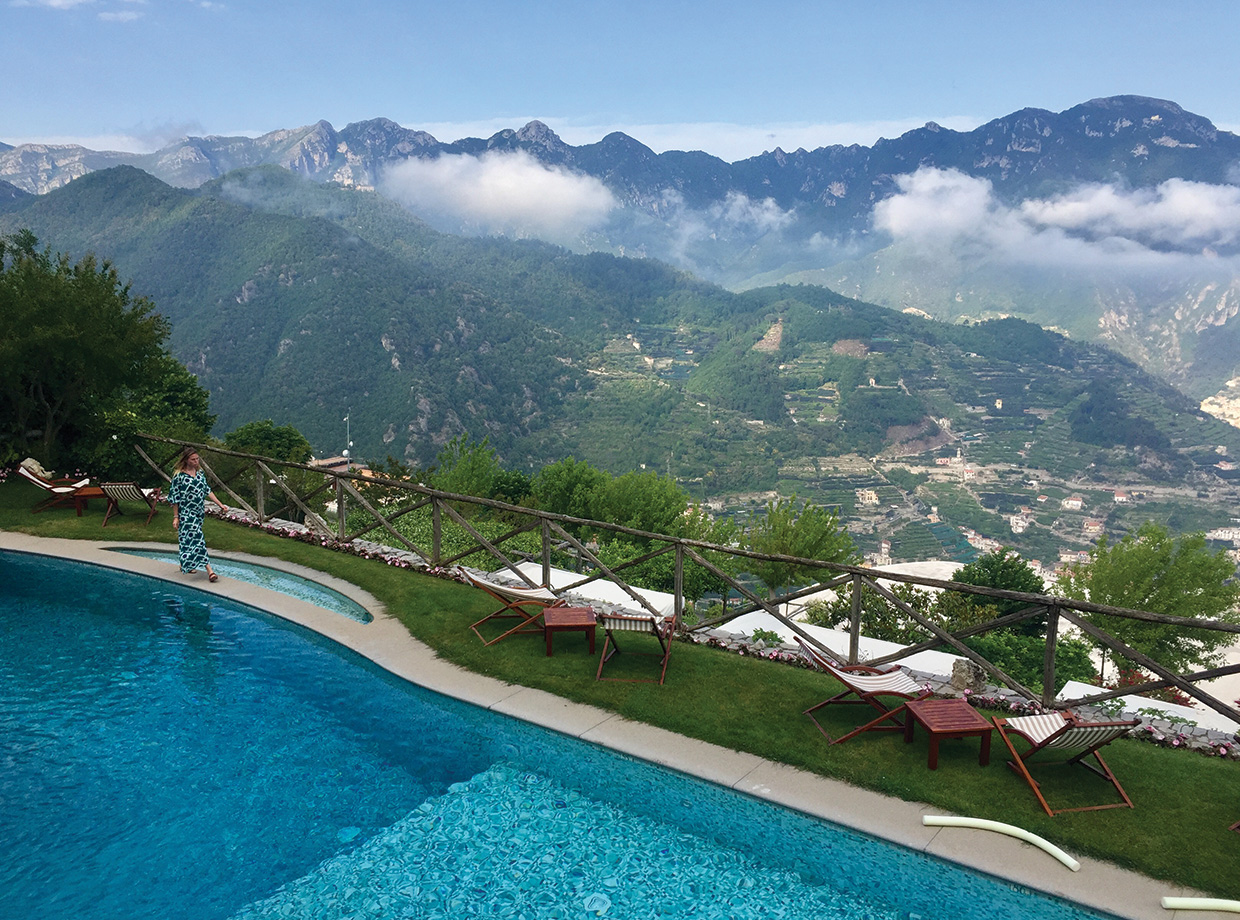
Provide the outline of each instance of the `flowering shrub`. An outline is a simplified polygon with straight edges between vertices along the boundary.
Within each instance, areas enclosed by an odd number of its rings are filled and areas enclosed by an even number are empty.
[[[1003,695],[989,695],[976,693],[966,688],[963,692],[964,699],[972,705],[981,708],[997,710],[1004,710],[1017,715],[1027,715],[1040,714],[1046,711],[1040,702],[1035,700],[1029,700],[1019,697],[1014,698]]]
[[[1130,665],[1117,668],[1117,677],[1102,685],[1107,689],[1119,689],[1136,686],[1154,679],[1137,667]],[[1189,707],[1195,706],[1195,700],[1174,687],[1168,687],[1155,690],[1144,691],[1144,695],[1161,701]]]

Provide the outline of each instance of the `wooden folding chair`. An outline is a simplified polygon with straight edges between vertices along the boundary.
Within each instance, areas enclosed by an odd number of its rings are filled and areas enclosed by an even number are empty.
[[[103,493],[96,487],[90,486],[90,478],[75,480],[67,478],[45,478],[23,464],[18,467],[18,474],[47,494],[46,498],[31,509],[34,514],[57,507],[74,507],[79,518],[90,498],[103,497]]]
[[[605,642],[595,680],[609,680],[639,682],[656,682],[663,685],[672,648],[675,625],[675,617],[657,617],[651,614],[613,613],[600,613],[596,620],[605,630]],[[653,636],[659,644],[660,652],[635,652],[631,654],[659,658],[660,672],[657,681],[653,678],[630,678],[602,677],[603,669],[610,659],[621,652],[616,636],[618,632],[640,633]]]
[[[534,632],[543,636],[543,631],[539,622],[546,608],[552,606],[565,606],[566,602],[546,588],[522,588],[496,583],[472,574],[467,570],[461,569],[470,584],[485,592],[502,604],[500,608],[470,625],[470,629],[488,646],[519,632]],[[513,618],[521,620],[517,625],[488,640],[478,628],[491,620]]]
[[[933,692],[919,684],[903,669],[896,667],[887,670],[861,665],[839,666],[797,637],[801,652],[813,668],[828,674],[844,686],[845,690],[803,711],[831,744],[841,743],[865,731],[904,731],[908,715],[904,711],[908,701],[926,699]],[[868,705],[879,713],[877,717],[834,740],[813,714],[825,706],[837,704],[852,705]],[[892,705],[890,700],[899,700],[898,704]],[[891,725],[881,724],[891,720]]]
[[[162,494],[160,488],[141,489],[135,482],[118,482],[114,483],[101,483],[99,487],[108,501],[103,526],[106,527],[108,520],[113,514],[122,514],[119,502],[126,501],[145,504],[150,508],[145,522],[148,526],[158,509],[158,503]]]
[[[993,719],[1000,736],[1014,757],[1008,764],[1024,778],[1049,816],[1067,812],[1097,810],[1121,807],[1134,808],[1133,803],[1099,753],[1099,749],[1130,732],[1141,721],[1082,722],[1070,713],[1051,712],[1037,715],[1007,718],[997,717]],[[1080,765],[1110,783],[1121,798],[1122,802],[1055,809],[1048,804],[1039,784],[1031,775],[1029,766],[1038,765]],[[1030,745],[1023,754],[1018,752],[1011,739],[1012,734],[1021,738]],[[1086,757],[1092,757],[1097,765],[1087,762]]]

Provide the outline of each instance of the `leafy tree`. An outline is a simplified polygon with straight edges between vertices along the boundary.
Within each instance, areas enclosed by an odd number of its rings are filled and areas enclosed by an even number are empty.
[[[67,255],[37,250],[38,240],[28,230],[0,239],[0,439],[15,453],[37,453],[50,466],[76,452],[91,453],[76,442],[98,434],[103,414],[120,400],[149,391],[151,380],[162,380],[159,363],[171,327],[149,300],[134,296],[109,262],[98,263],[92,254],[73,264]]]
[[[446,444],[440,451],[434,469],[429,473],[428,484],[437,490],[479,497],[491,497],[496,480],[502,473],[495,451],[485,437],[480,441],[474,441],[467,435],[459,435]]]
[[[596,501],[595,510],[600,520],[658,534],[673,534],[688,507],[688,497],[682,488],[672,479],[651,471],[631,471],[607,482]]]
[[[983,555],[952,574],[951,581],[963,584],[1035,594],[1044,594],[1046,589],[1042,579],[1018,554],[1006,546]],[[978,595],[963,595],[962,599],[972,608],[990,608],[996,617],[1016,612],[1029,606],[1018,600],[993,598]],[[1045,619],[1033,618],[1015,625],[1012,630],[1023,635],[1045,635]]]
[[[1072,566],[1059,579],[1058,586],[1065,596],[1090,602],[1157,613],[1229,622],[1240,622],[1240,589],[1235,580],[1235,566],[1223,550],[1211,554],[1201,533],[1173,538],[1163,526],[1149,521],[1115,544],[1101,537],[1088,562]],[[1232,634],[1089,613],[1088,620],[1169,669],[1180,673],[1215,666],[1222,660],[1222,650],[1232,642]],[[1107,655],[1119,665],[1126,663],[1108,650]]]
[[[230,450],[257,455],[279,461],[306,463],[312,458],[312,447],[297,428],[291,425],[276,426],[272,420],[266,419],[242,425],[224,436],[224,446]],[[215,472],[235,490],[252,498],[256,497],[258,470],[247,461],[218,454],[212,461]],[[324,484],[324,474],[290,467],[274,467],[273,471],[290,490],[303,497]],[[266,492],[270,503],[265,510],[271,512],[278,507],[282,509],[277,513],[296,521],[303,521],[304,516],[301,510],[286,497],[282,489],[275,487],[273,482]]]
[[[586,461],[579,461],[571,456],[543,467],[533,478],[531,491],[536,507],[547,512],[588,519],[595,519],[595,506],[600,495],[611,478],[609,474],[594,467]]]
[[[308,440],[292,425],[275,426],[271,419],[246,423],[224,436],[224,444],[228,449],[296,463],[306,463],[312,456],[312,448]]]
[[[531,493],[532,485],[531,477],[518,470],[500,470],[493,479],[491,492],[489,497],[512,504],[520,504],[526,500]]]
[[[764,554],[791,556],[837,563],[854,563],[860,558],[851,536],[840,524],[836,510],[806,503],[803,507],[794,495],[787,499],[779,499],[768,504],[765,514],[754,523],[747,534],[749,549]],[[772,597],[782,588],[800,579],[816,577],[822,570],[796,563],[775,561],[761,562],[755,560],[750,563],[751,572],[764,583]]]
[[[88,438],[80,439],[71,453],[77,466],[93,473],[99,478],[123,481],[146,479],[151,470],[133,448],[141,441],[137,434],[152,434],[194,442],[205,441],[217,418],[209,412],[209,394],[183,365],[170,355],[164,354],[152,362],[151,373],[143,391],[136,393],[122,392],[109,401],[97,416],[98,423]]]

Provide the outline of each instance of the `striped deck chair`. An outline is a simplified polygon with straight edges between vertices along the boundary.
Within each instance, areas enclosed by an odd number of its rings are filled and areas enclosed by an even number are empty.
[[[828,674],[844,686],[843,691],[804,711],[831,744],[841,743],[865,731],[904,731],[907,714],[903,711],[908,701],[926,699],[933,692],[919,684],[905,671],[898,667],[885,670],[862,665],[839,666],[797,636],[802,655],[813,668]],[[877,717],[834,740],[813,714],[818,710],[832,704],[868,705],[879,713]],[[889,721],[893,724],[881,724]]]
[[[144,489],[139,487],[136,482],[117,482],[115,483],[101,483],[99,487],[108,501],[103,524],[104,528],[113,513],[122,514],[119,503],[125,501],[145,504],[150,508],[145,522],[148,526],[158,508],[158,503],[161,497],[161,488]]]
[[[543,630],[539,622],[545,609],[550,606],[564,606],[567,602],[557,597],[549,588],[518,587],[496,583],[472,574],[467,570],[461,569],[469,583],[488,594],[502,604],[500,608],[470,625],[470,629],[488,646],[519,632],[534,632],[543,636]],[[488,640],[478,628],[491,620],[514,619],[521,620],[515,626]]]
[[[1126,793],[1099,753],[1100,748],[1125,735],[1134,727],[1140,724],[1140,720],[1104,722],[1082,722],[1070,713],[1051,712],[1037,715],[993,719],[1000,736],[1014,757],[1009,766],[1022,775],[1049,816],[1061,813],[1134,806]],[[1079,764],[1109,782],[1121,797],[1122,802],[1058,809],[1052,809],[1029,770],[1031,764],[1066,765]],[[1022,754],[1018,752],[1011,739],[1012,735],[1018,736],[1031,746]],[[1091,755],[1097,766],[1084,760]]]
[[[637,682],[656,682],[653,678],[638,678],[602,677],[604,666],[621,651],[615,634],[620,632],[639,633],[653,636],[659,644],[660,652],[633,652],[634,655],[659,658],[660,673],[657,681],[661,686],[664,682],[671,652],[676,623],[675,617],[658,617],[648,614],[605,612],[597,615],[597,622],[605,630],[605,641],[595,680],[611,680]]]
[[[103,496],[97,488],[90,487],[90,478],[77,479],[44,477],[39,471],[43,468],[30,458],[26,459],[16,470],[22,477],[45,493],[46,497],[31,510],[35,514],[52,508],[73,506],[76,510],[77,516],[81,516],[89,498]]]

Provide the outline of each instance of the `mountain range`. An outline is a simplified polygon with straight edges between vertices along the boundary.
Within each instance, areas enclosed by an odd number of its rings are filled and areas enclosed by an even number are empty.
[[[1052,558],[1058,544],[1080,540],[1081,523],[1046,517],[1015,537],[1004,518],[1039,498],[1083,490],[1092,503],[1107,489],[1158,490],[1164,503],[1137,507],[1188,530],[1224,525],[1236,491],[1219,464],[1240,453],[1240,431],[1205,415],[1182,393],[1118,354],[1014,318],[959,324],[877,306],[812,284],[775,284],[735,293],[654,259],[572,251],[540,240],[443,233],[377,192],[313,181],[282,166],[237,169],[194,189],[176,188],[130,165],[94,171],[43,195],[18,194],[0,202],[0,234],[27,227],[53,251],[105,258],[171,321],[171,348],[209,390],[220,433],[263,417],[299,428],[321,456],[352,446],[355,456],[427,465],[452,437],[487,438],[510,470],[532,471],[569,455],[614,472],[654,470],[676,477],[697,499],[724,498],[741,511],[774,489],[868,516],[859,538],[869,548],[892,538],[906,558],[934,557],[950,544],[926,529],[912,493],[950,519],[1019,546],[1034,558]],[[967,467],[940,463],[981,463],[991,478],[983,493],[925,480],[941,471],[958,480]],[[873,491],[881,504],[860,509],[860,494]]]
[[[591,145],[570,146],[539,121],[491,136],[446,142],[380,117],[336,129],[327,122],[250,137],[188,137],[148,155],[86,149],[78,146],[0,145],[0,203],[49,192],[90,172],[123,164],[137,167],[175,187],[195,189],[234,170],[272,163],[318,182],[377,191],[410,209],[436,229],[452,233],[545,239],[572,249],[658,259],[735,290],[786,282],[819,284],[864,300],[949,321],[1014,315],[1079,338],[1103,341],[1201,401],[1240,383],[1240,232],[1240,138],[1169,101],[1130,95],[1091,100],[1062,112],[1025,108],[964,133],[928,125],[874,144],[771,151],[731,164],[702,151],[656,153],[634,138],[616,132]]]

